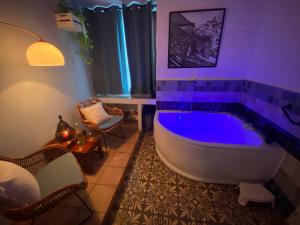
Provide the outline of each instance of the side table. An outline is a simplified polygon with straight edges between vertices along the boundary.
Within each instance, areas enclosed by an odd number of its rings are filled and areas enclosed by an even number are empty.
[[[43,146],[53,145],[54,144],[62,146],[66,148],[71,152],[72,152],[77,159],[81,167],[84,172],[91,172],[92,168],[92,166],[90,162],[91,161],[91,157],[95,156],[91,154],[94,150],[95,151],[99,154],[99,157],[102,157],[103,153],[102,150],[101,135],[97,135],[95,136],[87,137],[86,140],[86,144],[82,145],[77,144],[75,139],[73,139],[69,141],[63,142],[59,142],[54,139],[51,140]]]

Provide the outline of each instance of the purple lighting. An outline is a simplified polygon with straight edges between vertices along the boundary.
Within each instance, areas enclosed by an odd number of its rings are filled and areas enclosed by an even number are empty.
[[[165,112],[161,112],[158,119],[163,126],[169,130],[174,133],[190,139],[196,140],[202,142],[216,143],[229,144],[244,145],[255,146],[260,146],[264,143],[260,135],[254,131],[247,128],[241,120],[234,116],[224,113],[191,112],[186,113],[176,112],[178,113]]]

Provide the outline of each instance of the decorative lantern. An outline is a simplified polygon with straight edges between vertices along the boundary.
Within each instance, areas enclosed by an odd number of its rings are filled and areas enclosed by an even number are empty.
[[[75,133],[75,130],[67,123],[63,120],[61,115],[59,115],[59,122],[57,126],[57,129],[55,135],[56,140],[60,142],[64,142],[70,140],[74,137]]]

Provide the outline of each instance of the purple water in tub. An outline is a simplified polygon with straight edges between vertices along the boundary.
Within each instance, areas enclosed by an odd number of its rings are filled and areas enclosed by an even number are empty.
[[[193,111],[184,113],[180,112],[160,112],[158,119],[163,126],[169,130],[174,133],[190,139],[195,140],[202,142],[225,144],[245,145],[254,146],[260,146],[264,143],[261,136],[253,130],[249,129],[245,126],[244,122],[236,117],[226,113],[214,113]]]

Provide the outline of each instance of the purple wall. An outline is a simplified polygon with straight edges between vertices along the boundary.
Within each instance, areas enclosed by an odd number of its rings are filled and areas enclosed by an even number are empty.
[[[253,54],[254,44],[255,44],[254,40],[256,35],[260,16],[261,2],[260,0],[245,1],[227,0],[215,0],[211,1],[203,0],[158,0],[157,15],[157,39],[156,43],[157,55],[157,79],[188,79],[195,78],[202,79],[206,78],[215,79],[244,79],[249,67],[249,63]],[[212,8],[226,8],[226,12],[220,49],[218,63],[217,67],[213,68],[176,69],[167,69],[168,51],[168,40],[169,18],[169,11],[175,11],[201,9],[209,9]]]
[[[300,93],[300,69],[299,65],[300,53],[300,43],[299,39],[300,33],[300,1],[298,0],[277,1],[265,0],[262,9],[262,15],[256,39],[254,52],[247,76],[247,79],[280,87]]]

